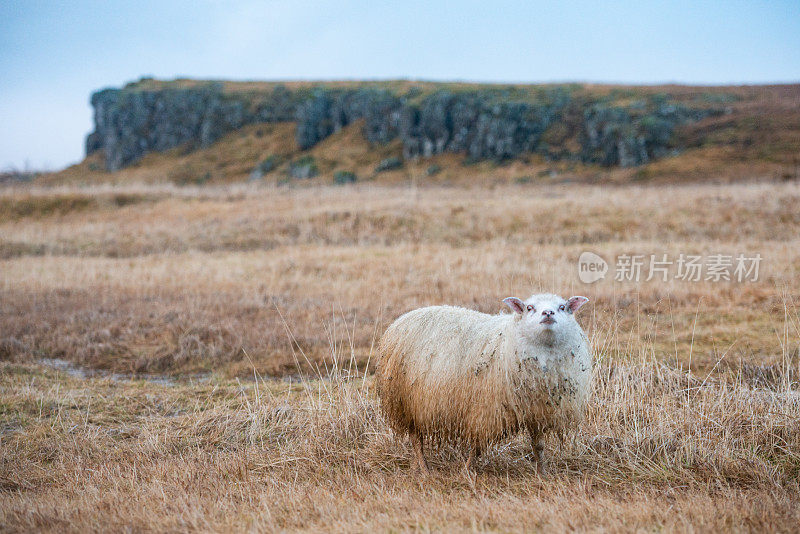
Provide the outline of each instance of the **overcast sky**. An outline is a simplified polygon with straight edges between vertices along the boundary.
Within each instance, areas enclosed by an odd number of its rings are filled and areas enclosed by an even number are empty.
[[[91,129],[90,92],[103,87],[116,86],[143,76],[242,79],[356,79],[417,78],[435,80],[510,81],[523,82],[582,81],[640,83],[678,82],[696,84],[800,82],[800,0],[648,2],[644,0],[605,2],[595,0],[551,2],[520,1],[404,2],[358,1],[345,2],[191,0],[134,2],[1,0],[0,15],[0,168],[59,168],[82,159],[84,137]]]

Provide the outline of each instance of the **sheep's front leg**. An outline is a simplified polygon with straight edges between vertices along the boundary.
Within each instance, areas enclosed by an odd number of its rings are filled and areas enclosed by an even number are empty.
[[[544,447],[543,438],[543,432],[539,429],[535,427],[529,427],[528,429],[531,441],[533,452],[533,456],[537,466],[537,470],[540,475],[544,475],[545,469],[543,454]]]
[[[417,466],[422,474],[429,474],[429,469],[423,454],[423,439],[422,435],[416,432],[412,432],[410,435],[411,441],[415,451],[416,459]]]
[[[481,447],[476,445],[474,446],[470,446],[469,450],[469,454],[466,463],[465,467],[468,473],[474,466],[475,460],[480,457],[481,453]]]

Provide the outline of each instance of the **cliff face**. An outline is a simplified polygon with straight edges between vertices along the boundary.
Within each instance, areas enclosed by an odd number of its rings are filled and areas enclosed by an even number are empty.
[[[261,121],[270,122],[290,120],[294,117],[296,106],[286,92],[275,91],[266,105],[254,110],[250,109],[247,102],[224,94],[220,84],[210,84],[204,88],[170,89],[150,91],[108,89],[94,93],[91,100],[94,111],[95,130],[87,137],[86,144],[87,155],[99,150],[104,150],[107,170],[117,170],[136,161],[148,152],[165,150],[186,144],[199,147],[208,146],[223,135],[248,123]]]
[[[144,154],[185,145],[189,149],[207,146],[223,135],[248,123],[296,121],[296,145],[306,150],[350,123],[364,119],[363,136],[372,144],[383,144],[400,138],[404,158],[428,157],[445,152],[464,153],[472,160],[516,158],[526,153],[537,153],[551,159],[567,159],[610,166],[632,166],[642,164],[681,148],[674,140],[675,127],[723,112],[720,107],[679,103],[660,93],[624,99],[590,95],[574,86],[520,89],[491,87],[452,91],[445,86],[422,93],[413,89],[402,92],[365,84],[355,89],[319,86],[291,90],[281,85],[261,90],[226,92],[222,83],[208,83],[190,87],[141,88],[135,85],[120,89],[108,89],[95,93],[90,100],[95,112],[95,130],[86,139],[87,154],[103,149],[107,170],[116,170],[139,160]]]

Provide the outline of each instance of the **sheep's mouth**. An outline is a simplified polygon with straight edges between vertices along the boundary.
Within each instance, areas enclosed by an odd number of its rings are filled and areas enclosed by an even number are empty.
[[[550,317],[544,317],[540,322],[540,324],[551,325],[556,323],[556,321],[554,318]]]

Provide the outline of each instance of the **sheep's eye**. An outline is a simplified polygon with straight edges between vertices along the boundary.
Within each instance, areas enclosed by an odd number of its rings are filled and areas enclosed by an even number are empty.
[[[527,311],[532,312],[530,311],[534,311],[534,306],[530,305],[527,306]]]
[[[559,306],[559,310],[562,311],[566,310],[565,309],[565,304],[564,306],[563,304]]]

